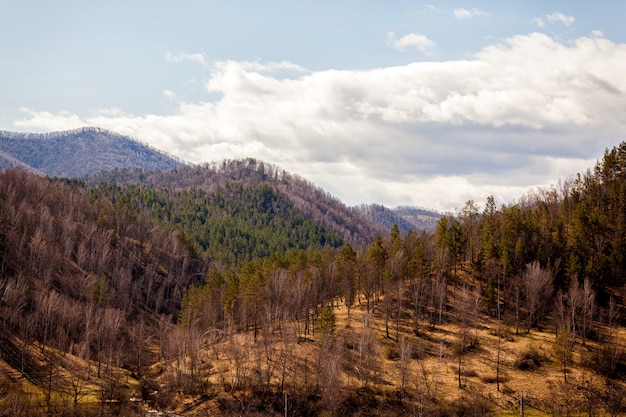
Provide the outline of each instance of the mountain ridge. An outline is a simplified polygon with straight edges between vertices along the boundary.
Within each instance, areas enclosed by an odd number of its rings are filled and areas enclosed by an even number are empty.
[[[286,204],[291,206],[288,210],[295,210],[325,229],[331,232],[343,241],[359,247],[364,245],[377,234],[386,234],[386,229],[373,222],[356,208],[350,207],[304,178],[286,171],[276,166],[251,158],[188,166],[182,166],[166,171],[151,171],[118,169],[99,173],[87,178],[88,183],[94,186],[98,184],[115,184],[123,192],[131,187],[138,187],[150,193],[160,194],[167,189],[167,196],[158,196],[160,206],[167,205],[166,201],[181,193],[191,193],[196,198],[214,202],[209,206],[212,210],[230,209],[242,216],[248,210],[243,208],[250,202],[241,201],[241,196],[259,193],[282,201],[281,208]],[[264,212],[264,207],[258,206],[259,212]],[[233,204],[240,207],[236,210],[232,209]]]
[[[182,161],[135,139],[99,127],[86,127],[72,130],[44,133],[35,133],[0,131],[0,168],[10,168],[18,166],[54,177],[62,177],[77,178],[118,167],[153,169],[159,170],[170,169],[183,164]]]
[[[111,175],[116,175],[114,182],[130,181],[137,183],[146,177],[155,178],[157,173],[191,165],[152,146],[130,137],[97,127],[85,127],[71,130],[40,133],[0,131],[0,169],[21,168],[34,174],[66,178],[90,178],[90,182],[111,180]],[[412,229],[433,231],[439,218],[438,213],[429,212],[420,218],[415,215],[399,213],[400,208],[388,208],[378,204],[350,207],[307,180],[268,163],[252,158],[237,159],[195,165],[195,171],[212,169],[220,182],[237,181],[248,182],[252,180],[270,182],[293,199],[294,204],[310,216],[322,220],[325,227],[333,228],[347,241],[364,243],[363,236],[370,236],[377,233],[384,233],[396,223],[403,233]],[[170,173],[168,186],[186,187],[199,186],[210,191],[215,184],[209,184],[207,178],[195,178],[196,183],[175,181]],[[120,171],[139,169],[144,171],[140,178]],[[354,240],[346,228],[353,231],[361,229]],[[359,227],[355,217],[360,217],[363,225]],[[114,170],[115,174],[98,174]],[[351,225],[344,227],[338,226],[347,222]],[[187,174],[187,181],[192,181],[192,177]],[[373,223],[377,227],[365,223]]]

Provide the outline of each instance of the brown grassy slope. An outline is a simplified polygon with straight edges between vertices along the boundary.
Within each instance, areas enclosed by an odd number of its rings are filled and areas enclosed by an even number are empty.
[[[421,410],[428,415],[520,415],[520,400],[524,397],[525,415],[532,416],[566,414],[575,411],[609,416],[610,400],[605,379],[591,369],[599,345],[591,340],[583,347],[578,338],[574,348],[573,363],[567,368],[565,384],[563,369],[554,352],[555,335],[547,329],[516,335],[514,328],[481,314],[476,327],[470,323],[466,331],[473,343],[464,350],[460,359],[460,383],[458,346],[461,329],[458,316],[452,308],[446,312],[443,323],[432,326],[422,322],[419,338],[413,332],[411,311],[401,310],[397,341],[394,316],[391,325],[390,338],[386,337],[382,299],[368,313],[364,304],[354,304],[349,324],[346,309],[341,303],[333,308],[336,320],[335,330],[331,336],[318,333],[302,337],[302,327],[292,323],[269,329],[255,341],[252,333],[218,337],[205,349],[200,372],[207,388],[202,401],[195,397],[176,397],[169,406],[185,415],[200,415],[207,410],[228,414],[229,408],[223,406],[230,401],[240,404],[244,408],[262,410],[264,415],[282,415],[282,392],[295,397],[308,393],[318,400],[313,413],[347,415],[414,415]],[[171,381],[181,365],[172,361],[159,364],[159,379]],[[258,395],[273,404],[260,406],[251,398]],[[340,370],[334,373],[329,364],[338,355]],[[500,364],[499,385],[496,376],[498,343],[500,347]],[[410,359],[405,362],[402,356],[403,346],[410,346]],[[404,387],[402,392],[402,363],[407,363]]]
[[[453,287],[449,287],[448,310],[441,325],[421,322],[419,336],[414,335],[412,312],[405,305],[401,310],[397,337],[395,311],[390,321],[390,337],[386,338],[384,300],[376,301],[369,313],[364,303],[353,306],[349,323],[346,308],[341,301],[333,307],[336,323],[332,334],[315,333],[304,336],[302,324],[286,322],[261,330],[255,342],[253,332],[210,332],[202,346],[194,372],[201,384],[194,395],[183,395],[190,371],[189,357],[181,361],[165,356],[151,367],[148,382],[160,391],[158,403],[150,405],[188,416],[212,414],[229,415],[270,415],[283,415],[283,392],[287,393],[291,415],[345,415],[418,415],[421,410],[423,415],[520,415],[519,404],[523,395],[526,416],[563,415],[576,411],[589,415],[590,406],[593,415],[610,415],[611,392],[623,396],[624,388],[619,384],[609,389],[605,379],[592,370],[599,345],[591,340],[583,347],[578,338],[574,348],[573,364],[567,370],[567,384],[554,350],[555,336],[551,329],[537,330],[516,335],[514,328],[481,314],[476,325],[469,321],[466,333],[474,343],[462,353],[460,385],[458,348],[461,319],[453,308]],[[22,385],[24,390],[45,398],[46,380],[46,354],[55,353],[59,369],[54,370],[54,396],[60,400],[71,401],[72,382],[82,384],[80,403],[97,403],[102,390],[117,370],[110,369],[97,379],[96,363],[91,364],[90,375],[85,375],[86,363],[68,354],[61,354],[33,345],[28,350],[34,366],[39,362],[41,371],[24,380],[15,366],[0,362],[5,381]],[[140,395],[139,383],[122,372],[123,399]],[[500,344],[500,391],[496,380],[497,344]],[[410,355],[403,361],[403,346],[410,346]],[[404,387],[402,392],[403,363],[407,364]],[[623,340],[624,329],[620,329],[618,339]],[[338,365],[332,369],[333,357]]]

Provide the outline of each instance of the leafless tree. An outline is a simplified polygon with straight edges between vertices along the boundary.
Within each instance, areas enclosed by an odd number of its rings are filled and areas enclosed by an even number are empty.
[[[64,391],[70,398],[75,409],[81,400],[90,394],[88,387],[89,374],[85,368],[75,363],[67,356],[64,361],[65,362],[64,367],[68,372],[64,386]]]
[[[531,327],[537,322],[542,321],[548,301],[552,295],[553,290],[552,283],[552,277],[550,272],[542,269],[538,261],[535,261],[527,265],[522,277],[522,281],[524,286],[524,293],[526,301],[526,306],[528,315],[527,332],[530,332]]]
[[[571,281],[566,297],[568,310],[568,322],[570,326],[570,331],[574,340],[577,332],[580,330],[579,316],[581,313],[583,301],[583,290],[578,283],[578,279],[575,275]]]
[[[402,337],[400,341],[399,363],[400,379],[400,393],[401,399],[404,395],[406,390],[406,383],[409,378],[409,370],[411,358],[411,345],[409,341],[406,337]]]
[[[458,383],[460,389],[463,386],[461,378],[462,372],[462,358],[465,351],[472,343],[469,329],[469,325],[471,320],[473,300],[472,291],[468,286],[464,285],[461,289],[458,295],[458,299],[455,303],[458,327],[456,334],[455,355],[456,353],[458,361],[457,363]]]
[[[593,326],[594,317],[596,313],[596,307],[595,300],[596,296],[589,278],[586,277],[583,284],[582,307],[582,330],[581,328],[583,346],[585,346],[589,334],[592,330]]]
[[[321,397],[322,403],[332,416],[337,415],[339,406],[344,396],[342,386],[342,366],[344,353],[343,348],[345,344],[338,341],[330,334],[326,333],[323,337],[320,355],[323,356],[321,372]]]
[[[553,350],[556,357],[562,367],[564,379],[564,381],[567,381],[567,373],[573,359],[573,335],[569,327],[563,325],[553,345]]]
[[[447,281],[445,275],[441,271],[432,282],[432,288],[431,292],[432,300],[432,304],[433,310],[437,311],[438,319],[437,323],[440,325],[442,324],[442,317],[444,308],[446,303],[447,293]],[[435,322],[431,323],[431,324],[434,329]]]
[[[380,347],[378,342],[375,338],[371,326],[373,315],[371,310],[362,317],[361,322],[362,326],[358,341],[357,347],[358,357],[356,370],[363,387],[367,387],[369,384],[372,377],[376,372],[378,364],[376,359]]]

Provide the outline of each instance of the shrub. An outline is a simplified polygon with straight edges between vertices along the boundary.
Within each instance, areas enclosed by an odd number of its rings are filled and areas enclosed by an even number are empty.
[[[399,350],[397,346],[387,345],[386,344],[383,348],[383,352],[385,356],[388,360],[396,361],[400,359],[400,354]]]
[[[527,370],[531,370],[539,368],[545,360],[545,356],[534,347],[530,347],[526,350],[521,352],[518,356],[514,364],[517,369],[526,371]]]

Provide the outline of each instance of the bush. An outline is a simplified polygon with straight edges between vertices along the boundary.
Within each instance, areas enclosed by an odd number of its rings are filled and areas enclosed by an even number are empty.
[[[396,361],[400,359],[400,354],[399,350],[397,346],[387,345],[386,344],[383,348],[383,352],[385,356],[388,360]]]
[[[486,375],[480,377],[480,379],[483,383],[490,384],[495,384],[497,381],[495,373],[494,374]],[[501,373],[500,377],[499,375],[499,379],[500,385],[509,381],[509,377]]]
[[[453,402],[450,407],[453,415],[460,416],[479,416],[483,417],[492,416],[493,414],[492,404],[488,401],[487,397],[480,393],[472,392]]]
[[[533,370],[539,368],[545,360],[545,358],[543,354],[533,347],[529,347],[526,351],[521,352],[518,356],[514,364],[517,369],[525,371],[529,370]]]

